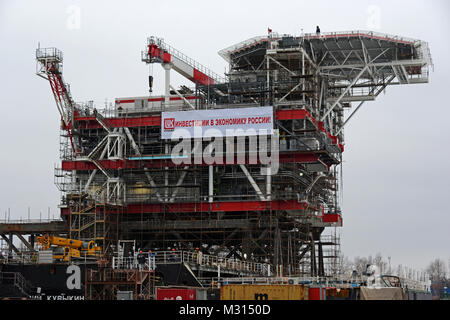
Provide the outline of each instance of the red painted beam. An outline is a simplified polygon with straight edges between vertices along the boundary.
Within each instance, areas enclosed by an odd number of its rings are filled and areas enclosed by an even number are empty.
[[[323,222],[326,223],[336,223],[340,226],[344,225],[343,224],[343,220],[341,216],[342,215],[336,214],[324,214],[322,217]]]
[[[152,126],[161,126],[161,116],[160,115],[156,116],[149,116],[130,118],[106,118],[105,121],[106,125],[113,128],[116,127],[129,127]],[[316,124],[316,120],[305,110],[277,110],[275,116],[277,120],[286,120],[303,119],[307,117],[311,119]],[[95,117],[86,117],[76,116],[75,120],[81,129],[91,129],[102,128],[102,126],[96,121]],[[81,124],[81,122],[89,122],[86,124]]]
[[[161,116],[145,116],[147,117],[123,118],[105,118],[104,122],[107,126],[111,128],[124,127],[140,127],[161,126]],[[75,117],[75,121],[77,124],[77,128],[84,129],[98,129],[103,127],[97,122],[96,117]]]
[[[173,161],[169,159],[156,159],[154,160],[98,160],[98,163],[105,169],[115,170],[122,169],[153,168],[171,167],[184,166],[189,165],[184,163],[178,164],[173,163]],[[279,155],[279,163],[313,163],[318,162],[319,157],[317,154],[307,153],[284,153]],[[87,161],[62,161],[62,169],[68,171],[74,170],[83,171],[98,169],[94,163]],[[235,158],[233,163],[216,164],[220,165],[250,164],[247,157],[244,163],[238,163],[237,159]],[[211,165],[204,162],[203,160],[201,164],[195,164],[193,158],[190,165],[206,166]],[[259,160],[257,164],[260,164]]]
[[[159,47],[158,45],[154,44],[150,44],[148,47],[148,53],[151,58],[156,58],[161,59],[161,62],[164,63],[170,63],[171,61],[171,55]]]
[[[301,119],[310,118],[313,123],[314,123],[318,122],[311,115],[307,110],[301,109],[294,109],[290,110],[277,110],[275,114],[276,119],[279,120],[288,120]]]
[[[130,204],[124,207],[120,212],[122,214],[153,214],[165,212],[168,213],[186,213],[215,212],[234,212],[257,211],[264,211],[303,210],[307,209],[307,205],[304,203],[300,203],[296,200],[276,200],[274,201],[243,201],[221,202],[216,202],[210,203],[206,202],[192,203],[173,203],[163,204],[159,203],[143,204]],[[69,209],[67,208],[61,208],[61,215],[69,215]],[[113,209],[111,212],[115,212]]]
[[[307,110],[301,109],[293,109],[289,110],[277,110],[274,117],[278,120],[293,120],[309,118],[317,127],[321,131],[327,134],[333,142],[335,144],[339,146],[342,151],[344,151],[344,147],[338,140],[337,136],[333,136],[324,129],[323,122],[318,122]],[[105,123],[107,126],[112,128],[119,127],[130,127],[153,126],[161,126],[161,116],[144,116],[146,117],[126,118],[106,118]],[[75,117],[74,122],[76,122],[78,128],[83,129],[97,129],[103,127],[96,121],[95,117]]]
[[[198,82],[199,84],[206,85],[213,85],[214,83],[214,79],[211,78],[205,74],[194,68],[193,69],[193,77],[189,79],[194,82]]]

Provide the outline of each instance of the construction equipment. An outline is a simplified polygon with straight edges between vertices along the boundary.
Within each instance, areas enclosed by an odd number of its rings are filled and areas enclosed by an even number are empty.
[[[57,260],[69,261],[69,259],[74,258],[84,258],[88,256],[95,257],[99,255],[101,251],[101,247],[96,245],[96,243],[92,240],[88,242],[60,237],[47,235],[42,236],[37,236],[36,238],[37,242],[41,244],[43,250],[47,250],[53,247],[62,248],[64,249],[63,252],[54,254],[54,258]]]
[[[48,48],[42,49],[39,47],[36,51],[36,59],[38,63],[36,74],[41,77],[49,81],[61,119],[63,127],[67,129],[70,139],[71,146],[74,153],[76,152],[76,142],[72,135],[73,131],[72,125],[75,109],[75,105],[70,90],[70,86],[64,82],[62,75],[63,63],[63,55],[61,51],[55,48]]]

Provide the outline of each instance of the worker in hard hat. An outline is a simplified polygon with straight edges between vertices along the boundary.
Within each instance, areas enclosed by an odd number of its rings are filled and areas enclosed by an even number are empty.
[[[174,262],[178,261],[177,256],[175,250],[175,248],[172,248],[171,251],[170,260]]]
[[[143,269],[143,267],[145,263],[145,259],[146,261],[144,254],[143,256],[142,250],[140,250],[138,256],[137,254],[137,258],[139,269],[141,272]]]

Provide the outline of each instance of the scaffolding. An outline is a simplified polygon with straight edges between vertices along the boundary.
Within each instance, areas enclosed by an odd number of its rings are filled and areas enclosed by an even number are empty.
[[[342,226],[342,154],[344,150],[344,127],[365,102],[373,100],[389,85],[428,82],[428,70],[432,63],[426,42],[361,31],[340,33],[291,35],[271,34],[247,40],[219,52],[230,64],[225,79],[217,75],[156,37],[150,37],[141,59],[147,63],[161,63],[166,71],[166,90],[163,96],[116,98],[114,107],[98,110],[91,104],[74,103],[67,94],[68,107],[61,108],[64,122],[61,128],[61,166],[55,168],[55,181],[62,193],[61,216],[68,223],[70,238],[96,240],[107,253],[118,239],[136,241],[139,248],[163,251],[172,249],[192,251],[197,248],[206,254],[252,263],[274,265],[274,276],[323,276],[336,274],[340,243],[336,232],[326,236],[324,230]],[[267,135],[268,152],[274,151],[271,144],[274,139],[279,153],[279,171],[275,174],[267,174],[267,166],[249,161],[251,136],[241,140],[242,150],[234,150],[233,157],[243,156],[245,163],[209,164],[205,162],[176,165],[171,154],[177,142],[161,139],[161,113],[170,111],[226,109],[273,106],[274,129],[279,135]],[[62,53],[38,49],[37,58],[40,66],[58,66],[57,71],[62,70]],[[177,90],[170,85],[171,67],[196,84],[191,88],[184,86]],[[204,150],[209,142],[193,140],[189,142]],[[39,74],[51,79],[50,67],[40,69]],[[344,114],[357,104],[350,116]]]

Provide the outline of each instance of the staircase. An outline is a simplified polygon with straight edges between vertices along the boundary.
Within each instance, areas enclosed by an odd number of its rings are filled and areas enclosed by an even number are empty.
[[[26,280],[20,272],[0,272],[0,298],[26,298],[36,292],[36,288],[32,284]]]

